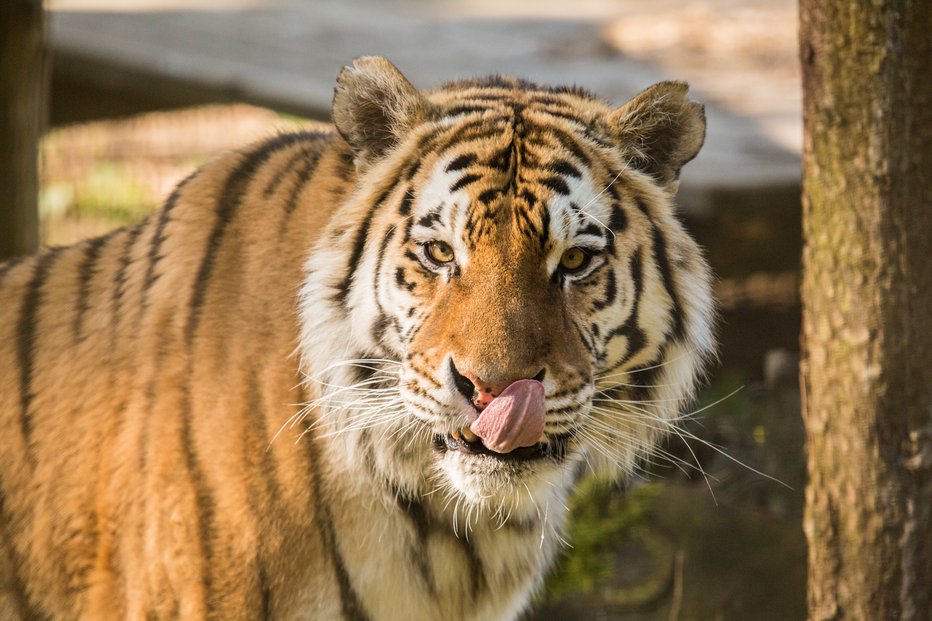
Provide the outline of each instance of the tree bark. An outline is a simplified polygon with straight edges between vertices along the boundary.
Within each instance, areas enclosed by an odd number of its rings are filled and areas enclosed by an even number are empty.
[[[41,0],[1,0],[0,5],[0,259],[33,252],[37,249],[39,240],[38,211],[38,141],[45,127],[47,116],[46,94],[48,77],[44,53],[44,18]]]
[[[803,290],[803,387],[809,475],[804,526],[809,544],[809,608],[811,620],[916,620],[932,618],[932,35],[932,4],[927,0],[800,0],[800,30],[804,93]]]

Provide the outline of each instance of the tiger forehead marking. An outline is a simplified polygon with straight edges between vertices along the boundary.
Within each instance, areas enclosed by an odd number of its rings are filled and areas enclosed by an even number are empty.
[[[0,369],[0,425],[7,431],[0,454],[0,618],[105,619],[516,619],[526,610],[556,554],[574,481],[586,467],[609,479],[626,477],[677,419],[713,350],[710,278],[701,252],[676,219],[673,202],[679,170],[701,147],[705,117],[680,83],[658,83],[616,109],[580,89],[542,86],[503,76],[456,82],[420,93],[386,59],[365,56],[340,73],[332,105],[335,129],[279,135],[210,162],[178,186],[159,213],[130,228],[39,256],[0,264]]]

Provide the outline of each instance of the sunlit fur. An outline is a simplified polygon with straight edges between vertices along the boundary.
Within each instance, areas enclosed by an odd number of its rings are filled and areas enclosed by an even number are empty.
[[[527,607],[561,543],[568,497],[582,472],[624,479],[677,422],[712,351],[710,279],[701,253],[676,220],[673,203],[680,168],[701,147],[705,119],[680,82],[656,85],[617,110],[579,89],[550,88],[502,77],[454,83],[420,94],[386,60],[368,56],[340,74],[333,110],[337,130],[281,135],[213,160],[180,185],[159,212],[132,228],[0,266],[0,544],[0,619],[514,619]],[[477,415],[454,382],[450,365],[500,386],[544,371],[547,416],[541,457],[523,462],[448,450],[443,440]],[[589,249],[593,263],[576,275],[557,271],[561,254],[574,245]],[[445,241],[456,253],[452,264],[433,265],[422,249],[430,241]]]

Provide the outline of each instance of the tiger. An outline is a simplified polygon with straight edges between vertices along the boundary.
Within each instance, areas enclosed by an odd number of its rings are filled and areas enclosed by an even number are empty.
[[[283,132],[211,160],[177,186],[159,210],[132,227],[0,265],[0,619],[267,619],[424,620],[514,619],[528,611],[562,548],[570,495],[582,476],[627,481],[682,415],[715,354],[713,279],[702,251],[680,222],[674,202],[681,168],[697,154],[705,138],[705,114],[683,82],[660,82],[617,108],[579,87],[546,86],[507,76],[463,79],[420,92],[385,57],[365,56],[341,70],[334,90],[331,127]]]

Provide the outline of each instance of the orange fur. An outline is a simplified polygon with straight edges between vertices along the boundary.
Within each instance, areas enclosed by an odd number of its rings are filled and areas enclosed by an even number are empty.
[[[257,172],[228,226],[197,316],[192,314],[191,301],[198,265],[218,220],[215,208],[219,191],[250,151],[227,155],[204,168],[181,188],[167,224],[159,230],[159,214],[106,238],[90,275],[81,335],[74,332],[80,271],[90,241],[21,262],[4,276],[0,319],[0,383],[0,423],[6,431],[0,466],[6,539],[16,534],[11,555],[28,579],[11,591],[38,604],[36,612],[64,620],[81,611],[85,618],[140,618],[152,610],[166,617],[203,618],[205,574],[216,594],[218,618],[261,617],[263,603],[256,596],[262,566],[274,560],[278,594],[326,600],[326,592],[307,594],[300,585],[312,575],[326,573],[314,511],[317,491],[310,475],[313,445],[270,441],[304,398],[294,356],[297,336],[294,302],[306,253],[325,221],[314,203],[306,200],[287,219],[282,207],[296,180],[289,172],[270,201],[261,195],[279,165],[300,149],[323,149],[328,138],[308,137],[284,148]],[[19,362],[24,349],[31,351],[29,446],[23,444]],[[48,276],[37,289],[38,305],[30,342],[22,342],[24,304],[42,261],[49,261]],[[341,164],[340,150],[331,148],[316,169],[320,179],[303,190],[311,196],[334,184],[326,175]],[[210,532],[198,531],[203,512],[196,497],[200,488],[211,490]],[[158,233],[163,235],[151,285],[145,285]],[[204,545],[211,545],[215,563],[203,568]]]
[[[700,149],[704,127],[701,107],[686,100],[682,83],[659,84],[618,110],[574,89],[550,89],[506,78],[456,83],[420,94],[384,59],[363,57],[341,75],[333,106],[337,130],[280,135],[213,160],[181,184],[159,212],[132,227],[0,267],[0,619],[462,619],[514,618],[526,607],[555,554],[567,496],[580,466],[605,463],[610,476],[624,476],[651,446],[688,397],[712,348],[709,274],[700,252],[671,213],[679,168]],[[547,369],[548,427],[533,460],[471,454],[442,444],[475,415],[449,375],[454,362],[470,376],[500,386]],[[560,251],[577,243],[600,244],[591,276],[558,273]],[[430,266],[416,237],[446,235],[459,260],[446,267]],[[645,401],[621,418],[593,406],[596,390]],[[592,198],[583,206],[572,203],[573,193]],[[371,404],[359,420],[356,403]]]

